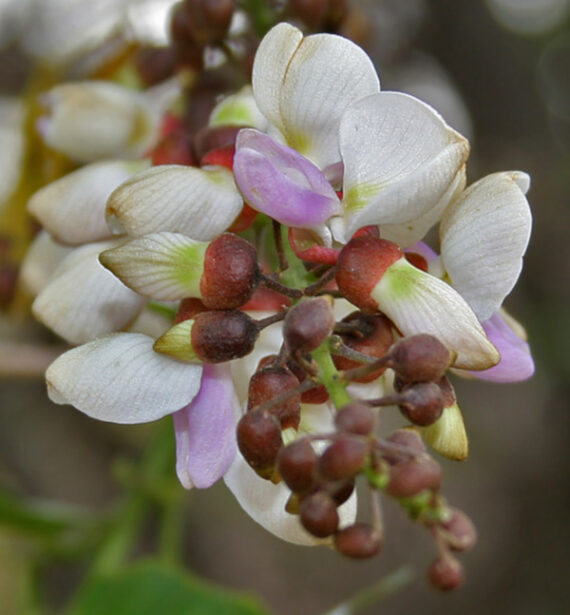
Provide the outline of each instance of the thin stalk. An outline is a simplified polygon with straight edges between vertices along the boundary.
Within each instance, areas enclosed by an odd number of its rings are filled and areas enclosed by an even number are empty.
[[[261,274],[261,283],[268,288],[293,299],[299,299],[303,296],[303,292],[297,289],[291,288],[264,274]]]

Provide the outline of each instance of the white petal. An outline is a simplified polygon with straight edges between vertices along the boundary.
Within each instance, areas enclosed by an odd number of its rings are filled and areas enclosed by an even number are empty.
[[[178,233],[161,232],[143,236],[100,254],[100,262],[114,273],[128,287],[145,296],[162,301],[173,301],[188,297],[200,297],[200,280],[203,272],[205,253],[209,244],[205,242],[198,242]]]
[[[421,240],[427,233],[440,219],[446,207],[458,197],[465,187],[466,179],[466,169],[464,164],[439,201],[434,207],[423,214],[407,222],[393,225],[382,225],[380,232],[381,237],[398,244],[401,248],[406,248],[415,244]]]
[[[253,66],[252,81],[254,97],[259,108],[272,124],[279,126],[281,122],[280,107],[280,98],[281,88],[291,59],[303,39],[303,35],[300,30],[286,23],[280,23],[270,30],[263,39],[258,48]]]
[[[130,333],[119,333],[98,339],[64,353],[48,369],[46,375],[49,395],[53,402],[71,404],[89,416],[102,420],[119,423],[141,423],[153,421],[176,411],[190,402],[200,389],[202,367],[197,365],[187,365],[152,351],[153,339],[142,334]]]
[[[77,161],[86,162],[115,157],[136,157],[142,154],[150,145],[156,134],[158,119],[148,106],[143,96],[136,92],[107,81],[87,81],[57,85],[43,97],[49,112],[48,116],[40,118],[38,128],[46,143],[54,149]]]
[[[338,145],[338,128],[341,115],[350,104],[380,90],[379,80],[371,60],[362,49],[347,39],[329,34],[318,34],[301,39],[301,33],[295,28],[281,24],[270,31],[261,44],[254,63],[253,84],[254,95],[259,107],[284,136],[288,145],[307,157],[322,169],[340,161]]]
[[[180,232],[196,240],[208,241],[226,230],[240,213],[243,206],[243,200],[235,185],[232,174],[229,170],[221,168],[204,169],[175,165],[161,165],[140,173],[115,190],[108,201],[107,216],[115,218],[128,234],[138,236],[161,231]]]
[[[50,235],[47,231],[43,230],[36,237],[31,244],[27,252],[20,271],[20,279],[24,285],[27,291],[34,295],[39,294],[43,289],[64,258],[72,252],[73,248],[67,247],[53,241]]]
[[[529,184],[528,174],[516,171],[492,174],[480,180],[468,188],[458,200],[444,214],[440,230],[442,260],[453,285],[471,306],[481,321],[487,320],[498,309],[518,279],[522,266],[522,258],[529,242],[532,220],[530,210],[525,194]]]
[[[453,366],[471,370],[482,370],[496,364],[501,356],[486,336],[479,322],[467,303],[453,288],[441,280],[418,269],[402,258],[389,267],[380,281],[371,293],[381,311],[387,315],[404,335],[427,333],[435,336],[457,356]]]
[[[105,219],[106,202],[111,192],[130,177],[148,167],[150,162],[144,160],[139,161],[108,161],[89,164],[43,187],[32,196],[28,203],[28,209],[51,234],[58,241],[65,244],[76,245],[106,238],[111,235]]]
[[[348,235],[368,224],[395,224],[411,221],[425,214],[438,205],[466,160],[469,152],[469,144],[464,138],[448,126],[435,110],[412,96],[391,92],[382,92],[352,105],[343,116],[340,127],[340,142],[345,171],[343,186]]]
[[[208,125],[213,127],[230,125],[235,126],[253,127],[261,131],[265,131],[268,125],[267,118],[262,114],[257,105],[254,98],[251,86],[244,86],[240,91],[235,94],[228,96],[218,103],[211,113],[209,118]]]
[[[434,423],[427,427],[421,427],[417,428],[420,432],[427,443],[436,451],[443,456],[451,459],[460,461],[467,458],[469,448],[467,435],[461,411],[456,401],[454,404],[445,408],[441,417]]]
[[[83,343],[101,335],[122,329],[134,319],[145,303],[145,299],[124,285],[110,272],[99,263],[98,256],[101,251],[116,246],[116,242],[104,242],[97,244],[90,244],[75,250],[64,259],[48,284],[37,297],[32,306],[32,310],[36,318],[66,340],[75,344]]]

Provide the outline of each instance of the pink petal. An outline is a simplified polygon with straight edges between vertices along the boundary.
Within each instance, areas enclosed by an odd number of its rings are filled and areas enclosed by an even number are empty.
[[[309,228],[321,225],[330,217],[340,212],[341,204],[334,190],[322,172],[311,162],[289,147],[279,144],[266,135],[252,129],[243,129],[238,135],[234,160],[234,174],[237,185],[250,206],[289,226]]]
[[[483,328],[491,341],[501,354],[501,359],[498,364],[486,370],[470,373],[479,379],[495,382],[517,382],[527,380],[534,374],[535,368],[529,345],[517,335],[509,326],[503,317],[497,312],[488,320],[482,323]]]
[[[205,364],[202,378],[200,391],[190,404],[173,414],[176,440],[176,469],[179,480],[185,488],[208,488],[226,473],[234,458],[236,450],[235,423],[235,406],[237,402],[229,363],[215,365]]]

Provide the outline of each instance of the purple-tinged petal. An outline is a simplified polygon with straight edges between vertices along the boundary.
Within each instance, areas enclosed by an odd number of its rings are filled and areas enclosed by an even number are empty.
[[[501,354],[501,359],[498,364],[486,370],[470,374],[479,379],[495,382],[517,382],[527,380],[533,375],[535,370],[529,344],[518,336],[498,311],[488,320],[482,323],[483,328],[491,341]]]
[[[316,227],[324,223],[327,219],[341,211],[341,204],[334,190],[322,172],[311,162],[289,147],[279,144],[268,136],[252,129],[243,129],[238,135],[233,169],[236,182],[242,194],[250,206],[286,225],[307,228]]]
[[[229,363],[215,365],[205,364],[200,390],[190,404],[173,414],[176,440],[176,469],[179,480],[185,488],[208,488],[224,475],[233,461],[236,451],[235,422],[235,406],[238,402],[235,394]]]

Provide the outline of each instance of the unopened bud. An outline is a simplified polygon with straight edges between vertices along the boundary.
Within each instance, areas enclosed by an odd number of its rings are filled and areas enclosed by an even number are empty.
[[[330,494],[338,506],[342,505],[353,494],[355,486],[355,481],[353,478],[348,480],[338,482],[332,486],[328,484],[328,489]]]
[[[191,342],[196,355],[206,363],[219,363],[242,357],[248,354],[253,350],[258,334],[258,329],[255,321],[246,314],[237,310],[230,310],[226,311],[213,311],[200,313],[195,317],[191,332]]]
[[[279,473],[288,487],[295,493],[302,493],[307,491],[313,487],[315,482],[314,476],[314,472],[317,460],[317,456],[313,448],[308,440],[302,439],[287,446],[280,451],[277,461]]]
[[[330,298],[324,296],[302,300],[289,310],[284,322],[283,337],[290,351],[301,354],[315,350],[331,333],[335,323],[335,319]]]
[[[331,481],[335,481],[350,478],[356,475],[363,467],[370,448],[367,442],[358,438],[348,437],[339,437],[330,445],[327,448],[319,459],[317,467],[320,475],[326,480]]]
[[[362,559],[372,557],[379,552],[382,544],[382,537],[379,531],[367,524],[361,523],[356,523],[338,531],[334,537],[334,545],[336,550],[346,556],[353,558]]]
[[[197,44],[203,47],[210,45],[215,45],[222,42],[228,31],[232,18],[235,5],[234,0],[185,0],[183,5],[186,11],[188,18],[188,26],[193,38]]]
[[[177,324],[186,320],[191,319],[198,314],[209,310],[206,308],[200,299],[189,297],[191,298],[186,298],[181,301],[174,319],[174,324]]]
[[[399,402],[399,407],[403,415],[414,424],[421,426],[425,426],[430,425],[440,418],[444,407],[444,398],[441,389],[438,384],[431,382],[419,382],[414,384],[404,387],[401,394],[403,400]]]
[[[407,382],[421,382],[436,381],[441,379],[452,362],[451,352],[434,336],[427,334],[418,334],[401,338],[391,349],[392,367],[401,380]]]
[[[248,410],[255,407],[299,386],[299,381],[290,370],[283,366],[271,366],[262,369],[254,373],[250,381],[248,393]],[[300,421],[300,411],[301,401],[300,394],[295,394],[285,401],[272,407],[269,411],[278,418],[283,429],[290,427],[297,429]]]
[[[237,440],[238,446],[245,460],[261,477],[269,479],[273,473],[277,456],[282,446],[281,428],[277,419],[267,412],[259,412],[255,411],[244,414],[237,425]]]
[[[449,520],[441,524],[444,531],[444,536],[449,547],[455,551],[464,551],[469,550],[475,546],[477,539],[477,534],[475,526],[469,517],[464,513],[458,509],[452,508]]]
[[[352,239],[344,246],[339,255],[336,267],[336,279],[339,289],[344,297],[365,313],[375,313],[378,308],[378,303],[372,298],[371,293],[380,281],[388,268],[402,257],[402,252],[395,243],[369,236],[360,236]]]
[[[204,270],[200,282],[200,290],[203,302],[209,309],[224,310],[235,308],[245,304],[251,296],[259,281],[259,270],[257,262],[257,252],[254,246],[239,236],[229,233],[224,233],[210,243],[205,253]]]
[[[464,572],[463,565],[457,559],[446,553],[431,564],[427,572],[429,580],[434,587],[441,590],[448,591],[459,587],[462,583],[464,579]]]
[[[341,409],[337,414],[334,419],[337,430],[343,432],[359,435],[367,436],[373,431],[375,424],[375,415],[372,409],[367,404],[358,401],[354,401]]]
[[[403,462],[392,466],[390,473],[390,479],[386,489],[387,493],[393,497],[398,498],[407,498],[412,497],[427,489],[436,490],[440,488],[442,477],[442,469],[436,461],[430,458],[426,458],[421,460],[412,460]]]
[[[336,532],[339,522],[339,517],[336,504],[331,496],[322,490],[303,498],[300,508],[300,517],[303,527],[314,536],[321,538],[329,537]]]
[[[355,326],[355,333],[340,333],[341,337],[345,345],[352,349],[375,358],[379,359],[385,356],[393,342],[393,332],[391,323],[388,318],[380,314],[365,314],[361,312],[354,312],[342,320],[342,322]],[[338,370],[349,370],[361,366],[362,364],[343,356],[335,355],[333,359]],[[356,382],[366,383],[375,380],[385,371],[386,367],[382,367],[377,370],[354,380]]]

